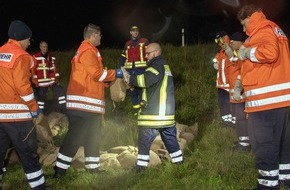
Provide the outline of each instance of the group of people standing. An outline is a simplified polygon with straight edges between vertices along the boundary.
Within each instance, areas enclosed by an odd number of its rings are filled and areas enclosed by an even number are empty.
[[[213,65],[218,71],[217,86],[219,94],[220,110],[223,122],[225,123],[234,121],[238,138],[238,144],[235,146],[240,150],[252,150],[255,156],[255,160],[258,171],[258,184],[256,189],[261,190],[276,190],[283,187],[290,188],[290,150],[289,152],[290,138],[289,113],[290,107],[290,75],[288,74],[290,68],[289,40],[278,25],[267,19],[265,15],[260,8],[254,5],[246,5],[238,12],[237,17],[245,33],[248,37],[244,40],[241,34],[235,33],[230,36],[225,32],[219,32],[216,37],[216,41],[221,48],[220,52],[217,55],[217,62]]]
[[[105,112],[105,89],[106,83],[122,77],[128,86],[137,118],[138,128],[138,152],[136,170],[140,172],[147,168],[150,160],[149,152],[151,143],[159,132],[171,158],[172,163],[178,164],[183,162],[183,155],[179,147],[176,136],[174,88],[173,77],[169,67],[162,56],[162,51],[159,43],[149,43],[147,39],[140,37],[138,26],[133,26],[130,31],[131,39],[126,44],[122,53],[121,69],[107,69],[103,67],[101,54],[97,48],[101,43],[101,28],[94,24],[88,24],[83,31],[83,40],[71,62],[71,72],[66,94],[60,95],[59,101],[66,104],[65,112],[69,121],[69,128],[58,153],[55,168],[54,177],[58,178],[64,175],[71,164],[74,156],[80,146],[84,146],[85,162],[85,169],[91,173],[100,173],[104,172],[100,167],[100,156],[99,151],[101,135],[102,118]],[[290,153],[288,149],[290,142],[289,119],[290,93],[290,63],[288,39],[281,29],[273,22],[268,20],[260,8],[253,5],[246,5],[238,12],[237,17],[248,37],[244,40],[241,34],[235,33],[229,37],[226,32],[220,32],[216,37],[216,41],[221,48],[215,67],[218,71],[217,87],[219,88],[220,107],[224,108],[232,102],[234,112],[221,111],[223,121],[236,125],[238,140],[238,147],[246,148],[250,147],[255,156],[256,164],[258,171],[258,184],[257,189],[262,190],[279,189],[279,187],[290,188]],[[0,156],[0,164],[4,164],[4,159],[8,148],[12,144],[15,148],[19,156],[30,188],[36,190],[46,189],[44,174],[38,161],[36,137],[36,133],[33,121],[42,111],[43,100],[37,104],[31,82],[31,71],[39,60],[39,69],[33,70],[33,79],[38,87],[47,87],[57,83],[57,71],[47,80],[40,78],[39,72],[45,75],[41,67],[46,58],[46,53],[36,54],[34,58],[25,51],[30,44],[32,32],[26,24],[19,20],[14,20],[10,25],[8,31],[9,40],[0,49]],[[4,174],[4,170],[0,169],[0,189],[2,189],[2,181]],[[47,43],[43,42],[41,48],[47,48]],[[44,94],[47,90],[40,90],[39,94]],[[50,63],[54,63],[55,59],[51,58]],[[53,65],[48,70],[56,69]]]
[[[71,72],[66,94],[59,84],[55,57],[48,53],[48,45],[43,40],[40,44],[41,51],[32,56],[25,51],[30,44],[32,32],[26,24],[19,20],[11,21],[8,32],[9,38],[6,44],[0,47],[0,79],[1,83],[0,98],[0,168],[4,167],[4,160],[6,152],[10,145],[14,146],[18,154],[30,188],[36,190],[49,189],[45,183],[44,175],[38,160],[35,125],[34,121],[45,107],[45,97],[47,90],[51,87],[57,93],[60,107],[68,117],[69,124],[68,131],[59,150],[54,168],[55,172],[54,177],[58,178],[64,175],[71,164],[76,153],[80,146],[84,146],[85,168],[89,173],[101,173],[105,172],[100,167],[100,153],[101,131],[105,109],[105,84],[122,77],[127,84],[138,121],[138,155],[135,171],[140,172],[147,168],[150,160],[149,152],[151,144],[159,132],[174,164],[179,164],[183,162],[183,156],[178,143],[176,135],[175,109],[173,77],[169,67],[162,56],[161,46],[157,43],[149,43],[147,39],[140,37],[138,26],[133,26],[130,31],[131,39],[125,44],[119,69],[108,69],[103,67],[101,54],[97,48],[101,43],[101,28],[97,25],[91,23],[84,27],[83,40],[71,61]],[[37,88],[38,102],[34,96],[31,80]],[[0,189],[2,189],[2,181],[4,174],[4,170],[0,169]]]

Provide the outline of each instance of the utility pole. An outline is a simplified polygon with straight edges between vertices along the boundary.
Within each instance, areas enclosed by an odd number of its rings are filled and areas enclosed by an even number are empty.
[[[182,47],[184,47],[184,28],[182,28]]]

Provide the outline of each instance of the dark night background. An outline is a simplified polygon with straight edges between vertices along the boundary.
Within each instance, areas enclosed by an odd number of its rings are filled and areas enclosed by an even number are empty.
[[[2,45],[8,38],[7,31],[11,21],[17,19],[24,21],[33,30],[33,40],[30,49],[37,49],[39,41],[44,40],[48,42],[50,50],[71,50],[78,47],[79,43],[83,40],[82,35],[84,26],[90,22],[101,26],[103,35],[101,47],[123,47],[125,42],[129,37],[129,29],[131,25],[138,25],[142,36],[146,37],[151,41],[157,41],[177,45],[181,45],[181,29],[185,28],[185,43],[190,44],[212,40],[217,31],[222,30],[226,30],[230,34],[236,31],[242,31],[242,28],[236,17],[237,12],[243,5],[253,3],[262,7],[267,17],[277,23],[289,37],[290,31],[289,0],[186,0],[101,0],[64,1],[62,0],[27,0],[17,1],[7,0],[1,2],[0,9],[1,26],[0,29],[0,44]]]

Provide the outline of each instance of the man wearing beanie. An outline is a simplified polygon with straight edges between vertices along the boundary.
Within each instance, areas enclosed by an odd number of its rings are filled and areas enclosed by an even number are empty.
[[[1,82],[0,94],[0,164],[4,163],[4,159],[7,151],[11,143],[17,152],[21,161],[28,183],[31,189],[36,190],[41,190],[45,189],[45,180],[43,172],[38,160],[37,149],[36,132],[33,121],[41,112],[34,97],[33,89],[32,89],[30,81],[30,70],[34,64],[32,56],[25,51],[30,44],[30,39],[32,35],[32,32],[26,24],[19,20],[16,20],[10,23],[8,34],[9,38],[7,43],[0,47],[0,84]],[[0,170],[0,189],[2,189],[3,170]]]

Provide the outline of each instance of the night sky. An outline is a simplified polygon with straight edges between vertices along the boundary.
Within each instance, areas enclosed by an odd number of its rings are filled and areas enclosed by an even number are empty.
[[[242,31],[242,27],[236,18],[236,15],[241,6],[248,3],[255,3],[262,7],[267,17],[279,24],[279,25],[289,37],[290,29],[289,0],[186,0],[94,0],[71,1],[55,0],[23,0],[15,1],[11,0],[1,1],[0,10],[1,25],[0,30],[0,44],[3,44],[8,38],[7,31],[11,21],[17,19],[24,21],[33,30],[33,39],[30,49],[37,48],[39,41],[43,40],[47,41],[51,50],[71,50],[77,48],[82,39],[82,34],[84,26],[89,23],[93,23],[101,26],[103,35],[101,47],[123,47],[125,42],[129,37],[129,29],[131,25],[138,25],[142,36],[146,37],[151,41],[155,41],[177,45],[181,44],[181,29],[185,28],[185,37],[186,43],[191,44],[212,40],[216,32],[220,30],[227,30],[230,34],[236,31]]]

